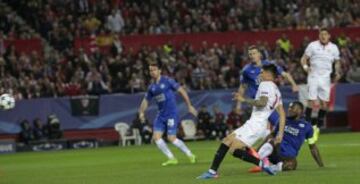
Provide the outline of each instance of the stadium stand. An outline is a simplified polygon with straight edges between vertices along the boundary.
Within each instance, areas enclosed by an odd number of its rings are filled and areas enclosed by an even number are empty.
[[[306,45],[317,36],[316,28],[328,26],[333,34],[333,40],[341,50],[343,75],[339,82],[352,83],[360,81],[358,73],[360,65],[360,2],[353,0],[340,1],[332,0],[322,0],[314,2],[309,0],[301,1],[222,0],[214,1],[199,0],[171,1],[160,0],[156,1],[94,0],[25,0],[0,1],[0,82],[0,93],[13,93],[17,100],[50,97],[75,96],[88,94],[97,95],[116,93],[135,93],[145,91],[149,80],[146,64],[148,60],[156,60],[164,64],[164,74],[172,76],[189,90],[204,90],[237,88],[239,83],[239,72],[248,61],[247,54],[247,46],[254,44],[260,48],[264,58],[275,62],[292,74],[297,83],[305,83],[306,76],[300,65],[300,58]],[[111,139],[118,136],[106,128],[105,130]],[[63,132],[66,137],[75,136],[75,132]],[[96,132],[83,132],[84,137]],[[286,85],[285,81],[280,80],[279,85]],[[51,49],[45,49],[47,43]]]
[[[238,86],[238,71],[247,62],[246,51],[246,42],[243,48],[232,45],[212,44],[203,43],[201,50],[192,50],[192,44],[184,43],[177,47],[172,47],[171,43],[164,48],[144,47],[134,53],[116,37],[113,39],[102,35],[110,35],[115,32],[121,35],[173,34],[184,33],[238,31],[281,30],[292,30],[315,29],[319,26],[336,27],[354,27],[359,26],[359,2],[355,1],[344,3],[337,1],[318,1],[314,3],[307,1],[271,1],[267,3],[260,1],[229,1],[225,0],[215,1],[120,1],[93,1],[89,0],[73,1],[50,1],[40,0],[24,1],[16,0],[14,1],[4,1],[10,6],[2,5],[1,25],[0,46],[12,39],[21,40],[35,38],[40,35],[47,40],[54,49],[48,53],[44,53],[41,48],[34,52],[24,52],[9,45],[0,47],[0,62],[5,69],[0,72],[3,78],[0,91],[8,89],[19,99],[26,98],[69,96],[84,94],[101,94],[122,92],[129,93],[144,91],[147,83],[148,74],[144,71],[147,58],[155,59],[165,63],[166,73],[175,77],[185,86],[191,89],[207,89],[232,88]],[[305,80],[305,75],[298,66],[299,57],[305,45],[310,41],[305,37],[300,47],[291,47],[291,39],[289,49],[284,49],[280,37],[278,41],[257,43],[266,57],[281,65],[294,75],[295,80],[300,83]],[[359,38],[352,39],[342,34],[336,41],[341,47],[341,51],[344,57],[343,68],[345,72],[358,65],[359,55]],[[97,45],[110,44],[110,53],[103,53],[96,45],[90,53],[76,46],[76,40],[90,36],[97,35]],[[344,75],[342,82],[353,82],[350,73],[346,80]],[[21,23],[16,19],[18,14],[28,23]],[[32,26],[38,33],[32,33],[28,25]],[[287,21],[278,21],[284,15]],[[10,7],[16,7],[16,12],[12,11]],[[324,5],[321,10],[316,5]],[[334,13],[326,14],[325,11]],[[257,11],[259,7],[263,11]]]

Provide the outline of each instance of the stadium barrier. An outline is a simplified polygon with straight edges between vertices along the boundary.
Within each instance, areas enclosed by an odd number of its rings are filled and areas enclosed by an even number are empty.
[[[27,151],[33,151],[37,152],[44,151],[55,151],[67,149],[75,149],[92,148],[96,148],[98,147],[98,143],[97,139],[84,139],[72,140],[60,139],[58,140],[49,140],[37,141],[33,141],[28,144],[17,144],[16,147],[16,151],[20,152]]]
[[[41,40],[37,38],[32,38],[34,39],[27,39],[23,40],[21,39],[5,40],[4,43],[6,49],[7,47],[7,50],[10,46],[14,46],[17,53],[21,54],[22,53],[30,54],[34,51],[36,51],[41,57],[41,55],[43,52],[43,46]]]
[[[348,114],[349,123],[352,131],[360,131],[360,95],[360,91],[357,92],[359,93],[354,95],[348,96],[347,100]]]
[[[20,122],[25,119],[31,121],[39,117],[44,123],[50,114],[55,114],[60,121],[61,129],[66,130],[83,130],[109,128],[113,129],[115,123],[120,122],[125,122],[130,124],[134,119],[145,93],[139,93],[137,94],[119,94],[103,95],[99,97],[98,115],[82,115],[73,116],[71,104],[71,98],[67,97],[59,98],[47,98],[23,100],[16,103],[16,107],[12,110],[0,112],[0,134],[16,134],[21,131]],[[223,112],[227,113],[231,111],[233,103],[231,94],[237,89],[231,89],[229,90],[193,91],[189,93],[192,101],[195,107],[198,108],[202,105],[206,104],[211,111],[213,105],[217,104],[221,108]],[[188,113],[186,105],[179,95],[177,97],[179,114],[181,119],[192,119],[193,117]],[[296,99],[298,94],[292,93],[290,86],[281,88],[284,103],[286,104]],[[151,121],[154,119],[157,113],[157,108],[154,102],[152,102],[149,107],[147,113],[147,118]],[[82,105],[89,105],[82,108],[86,108],[90,107],[91,102],[81,103]],[[92,99],[94,97],[88,97]]]
[[[15,153],[16,151],[16,147],[15,140],[11,139],[7,139],[9,140],[0,140],[0,154],[11,153]]]
[[[117,140],[117,134],[113,127],[116,122],[126,122],[130,124],[135,117],[144,94],[140,93],[137,94],[119,94],[103,95],[99,97],[98,108],[98,115],[73,116],[70,97],[56,98],[48,98],[24,100],[17,102],[15,109],[0,112],[0,139],[17,138],[13,134],[18,134],[21,130],[20,125],[20,121],[24,119],[31,121],[37,118],[41,118],[42,122],[46,122],[46,118],[51,114],[55,114],[60,121],[61,127],[64,131],[64,137],[68,139],[71,138],[97,138],[111,140]],[[231,94],[237,89],[231,89],[227,90],[194,91],[189,94],[195,107],[198,108],[202,105],[207,105],[210,112],[213,105],[217,104],[224,113],[229,113],[234,105]],[[339,84],[335,86],[335,94],[334,111],[339,112],[347,112],[346,97],[353,94],[359,93],[360,89],[360,84]],[[298,94],[292,92],[290,87],[281,87],[281,92],[283,97],[283,101],[286,107],[292,101],[297,100]],[[178,108],[181,119],[194,119],[187,111],[186,104],[177,96],[179,104]],[[157,112],[157,107],[152,102],[147,111],[147,118],[151,121],[154,119]],[[92,97],[89,99],[97,99]],[[344,126],[347,123],[343,122]],[[89,105],[90,103],[83,103]]]

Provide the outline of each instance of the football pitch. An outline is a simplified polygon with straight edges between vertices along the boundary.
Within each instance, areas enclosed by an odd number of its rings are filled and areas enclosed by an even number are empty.
[[[117,184],[178,184],[201,183],[243,183],[247,184],[254,183],[273,183],[278,184],[282,183],[303,184],[324,183],[328,184],[351,183],[360,183],[360,133],[339,133],[335,134],[325,134],[321,136],[318,144],[323,160],[325,164],[325,168],[318,168],[310,153],[308,146],[304,145],[298,158],[298,170],[296,171],[279,173],[275,176],[270,176],[263,173],[251,174],[246,171],[252,165],[234,158],[228,155],[220,168],[220,178],[213,180],[196,180],[195,178],[203,172],[207,170],[220,141],[209,141],[187,142],[188,145],[198,158],[198,163],[194,164],[190,164],[187,158],[178,150],[170,144],[170,148],[179,160],[179,164],[175,166],[162,167],[161,164],[165,159],[155,145],[134,146],[126,147],[110,147],[94,149],[74,150],[51,152],[32,152],[3,155],[0,155],[0,184],[59,184],[65,184],[69,183],[80,184],[108,184],[112,183]]]

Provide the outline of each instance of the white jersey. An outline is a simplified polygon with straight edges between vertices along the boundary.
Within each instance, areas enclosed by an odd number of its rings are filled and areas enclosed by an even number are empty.
[[[274,82],[270,81],[263,81],[265,82],[261,82],[258,88],[255,99],[258,100],[261,96],[265,96],[269,98],[265,107],[259,108],[254,106],[252,110],[252,113],[250,118],[249,121],[262,122],[263,122],[267,123],[269,117],[275,109],[276,109],[278,105],[282,105],[282,101],[281,94],[277,86]]]
[[[319,40],[318,41],[314,41],[310,43],[307,47],[304,54],[310,58],[310,64],[311,70],[309,75],[311,76],[320,77],[330,77],[330,75],[332,71],[332,64],[333,64],[335,60],[339,60],[339,51],[338,47],[334,44],[330,42],[326,45],[325,46],[321,44]]]

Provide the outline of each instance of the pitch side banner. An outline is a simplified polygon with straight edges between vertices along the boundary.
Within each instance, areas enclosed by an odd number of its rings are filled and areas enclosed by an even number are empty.
[[[14,140],[0,140],[0,154],[13,153],[17,152],[16,151],[16,145]]]
[[[20,128],[19,124],[21,120],[26,119],[32,121],[36,118],[40,118],[44,124],[48,115],[55,114],[59,118],[62,130],[75,129],[91,129],[113,127],[116,122],[124,122],[131,123],[137,112],[145,93],[139,93],[137,94],[121,94],[103,95],[98,98],[98,112],[94,113],[79,113],[74,116],[72,112],[71,99],[67,97],[61,98],[48,98],[24,100],[18,101],[14,109],[0,112],[0,134],[4,133],[15,134],[20,132]],[[230,89],[228,90],[196,91],[188,93],[195,107],[198,108],[202,105],[207,105],[210,112],[213,105],[217,104],[225,114],[230,112],[233,105],[234,105],[231,94],[238,89]],[[340,84],[335,87],[334,111],[346,111],[346,96],[360,92],[360,84]],[[285,107],[292,101],[298,99],[298,94],[292,92],[290,87],[282,87],[281,91]],[[179,114],[181,118],[192,118],[187,111],[186,105],[178,94],[177,98]],[[148,118],[152,121],[157,113],[157,106],[152,102],[146,114]],[[81,105],[88,105],[87,100],[83,100]]]

